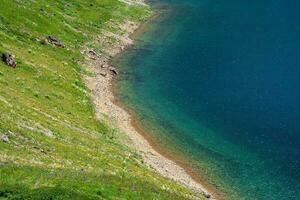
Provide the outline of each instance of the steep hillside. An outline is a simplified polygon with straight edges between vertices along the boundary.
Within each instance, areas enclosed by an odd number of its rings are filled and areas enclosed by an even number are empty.
[[[0,63],[0,199],[180,199],[195,198],[197,195],[179,185],[156,174],[145,167],[140,157],[131,149],[120,142],[124,136],[104,122],[95,120],[93,106],[90,99],[90,93],[82,81],[82,76],[93,76],[93,74],[83,67],[84,57],[81,52],[86,44],[90,44],[99,34],[104,29],[117,33],[118,29],[108,24],[113,23],[121,23],[127,20],[137,22],[145,20],[150,14],[149,8],[141,4],[136,4],[132,1],[102,0],[87,1],[83,0],[1,0],[0,7],[0,53],[7,52],[15,56],[17,64],[16,68],[8,66],[3,62]],[[97,46],[97,51],[101,52],[101,46]]]

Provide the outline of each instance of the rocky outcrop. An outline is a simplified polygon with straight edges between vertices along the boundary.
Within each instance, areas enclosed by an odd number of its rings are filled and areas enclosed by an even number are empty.
[[[57,37],[53,36],[47,36],[47,40],[49,43],[61,48],[64,48],[65,46]]]
[[[12,54],[5,52],[7,53],[3,53],[2,56],[2,61],[7,65],[11,67],[16,68],[17,64],[15,60],[15,58]]]

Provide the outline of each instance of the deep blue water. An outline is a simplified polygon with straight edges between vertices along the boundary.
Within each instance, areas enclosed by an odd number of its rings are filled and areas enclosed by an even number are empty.
[[[295,200],[300,199],[300,1],[294,0],[226,0],[163,0],[151,2],[153,6],[161,10],[163,14],[146,28],[146,32],[137,38],[137,43],[114,62],[123,71],[119,85],[119,96],[124,103],[135,111],[146,128],[163,145],[169,144],[170,148],[190,159],[190,164],[210,183],[230,199]]]

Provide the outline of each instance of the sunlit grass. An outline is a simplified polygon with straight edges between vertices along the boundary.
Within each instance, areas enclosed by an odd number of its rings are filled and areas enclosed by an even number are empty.
[[[149,8],[141,6],[129,6],[115,0],[97,0],[93,1],[69,0],[50,1],[46,0],[2,0],[0,6],[0,52],[10,52],[16,57],[18,65],[15,70],[0,62],[0,137],[4,134],[10,138],[8,143],[0,141],[0,199],[133,199],[183,199],[194,193],[150,171],[143,165],[139,156],[130,149],[119,142],[120,136],[118,132],[104,123],[96,120],[90,98],[90,93],[82,81],[82,75],[89,73],[80,64],[84,59],[80,51],[85,43],[89,42],[105,28],[114,31],[105,25],[108,21],[121,22],[125,20],[137,21],[145,19],[149,14]],[[48,35],[55,35],[65,44],[67,48],[58,48],[52,45],[43,45],[41,41]]]

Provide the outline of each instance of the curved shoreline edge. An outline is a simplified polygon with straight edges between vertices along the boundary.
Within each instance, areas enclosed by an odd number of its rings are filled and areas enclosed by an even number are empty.
[[[115,98],[114,91],[114,87],[115,78],[117,73],[116,69],[111,66],[110,62],[113,57],[117,56],[121,53],[128,47],[132,45],[133,41],[130,36],[139,34],[143,32],[144,24],[126,21],[121,24],[114,24],[120,31],[120,33],[115,33],[104,31],[97,40],[104,47],[106,52],[109,56],[94,55],[94,53],[90,54],[91,50],[85,48],[84,52],[87,56],[86,66],[96,75],[92,76],[86,76],[84,77],[87,87],[91,90],[92,100],[95,106],[95,113],[97,118],[101,120],[105,119],[106,117],[120,130],[128,136],[131,141],[130,142],[129,146],[133,147],[142,158],[145,164],[161,175],[175,181],[188,188],[198,193],[209,199],[215,200],[217,195],[206,188],[192,171],[191,167],[176,159],[172,155],[168,154],[148,136],[142,128],[129,110]],[[109,38],[114,38],[117,42],[114,44],[109,43]],[[153,19],[158,15],[153,15],[149,20]]]

